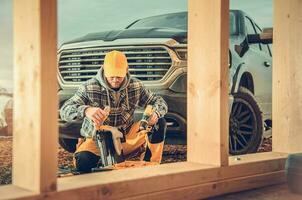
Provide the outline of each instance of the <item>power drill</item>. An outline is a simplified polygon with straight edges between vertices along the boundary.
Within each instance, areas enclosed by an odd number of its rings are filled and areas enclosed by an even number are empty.
[[[148,123],[150,119],[151,115],[152,116],[154,112],[153,106],[151,105],[147,105],[147,106],[143,114],[142,118],[140,122],[140,126],[139,129],[140,131],[143,130],[151,131],[152,130],[152,126],[149,126]]]

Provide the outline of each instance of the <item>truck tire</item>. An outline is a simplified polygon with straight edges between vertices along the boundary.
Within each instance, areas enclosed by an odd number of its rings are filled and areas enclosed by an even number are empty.
[[[76,139],[63,138],[59,138],[59,143],[62,148],[67,151],[71,153],[74,153],[76,151],[76,147],[78,140]]]
[[[263,125],[262,113],[255,99],[253,94],[248,89],[244,87],[240,87],[238,92],[234,94],[234,101],[230,115],[229,124],[229,153],[233,155],[239,155],[249,153],[253,153],[257,151],[262,142],[264,126]]]

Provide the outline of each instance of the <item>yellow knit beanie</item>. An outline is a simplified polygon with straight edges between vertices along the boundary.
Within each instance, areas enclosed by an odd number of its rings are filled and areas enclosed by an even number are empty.
[[[127,73],[128,69],[128,63],[125,54],[119,51],[114,50],[112,51],[107,53],[104,60],[104,66],[103,64],[104,73],[105,77],[125,77]]]

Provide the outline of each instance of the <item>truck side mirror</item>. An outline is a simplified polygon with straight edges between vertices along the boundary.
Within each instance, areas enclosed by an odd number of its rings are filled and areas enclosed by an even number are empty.
[[[248,34],[246,38],[244,40],[240,45],[235,45],[235,50],[240,57],[241,57],[247,52],[249,48],[249,44],[254,44],[258,43],[267,44],[272,44],[273,38],[273,28],[266,28],[259,34]]]
[[[265,41],[270,42],[266,44],[272,44],[273,42],[273,28],[265,28],[262,30],[262,34],[261,32],[260,37],[261,41]]]
[[[258,43],[267,44],[272,44],[273,38],[273,28],[266,28],[259,34],[248,34],[247,37],[249,43],[252,44]]]

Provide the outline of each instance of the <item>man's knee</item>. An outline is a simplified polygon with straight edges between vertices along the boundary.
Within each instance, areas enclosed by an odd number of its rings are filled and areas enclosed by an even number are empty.
[[[76,167],[77,171],[85,173],[90,172],[91,172],[91,169],[97,167],[98,162],[100,158],[100,157],[88,151],[83,151],[75,154],[76,163]]]
[[[149,135],[149,141],[152,143],[159,143],[164,141],[166,133],[167,126],[166,121],[164,118],[160,118],[157,123],[154,127],[153,132],[152,130],[152,134]]]

